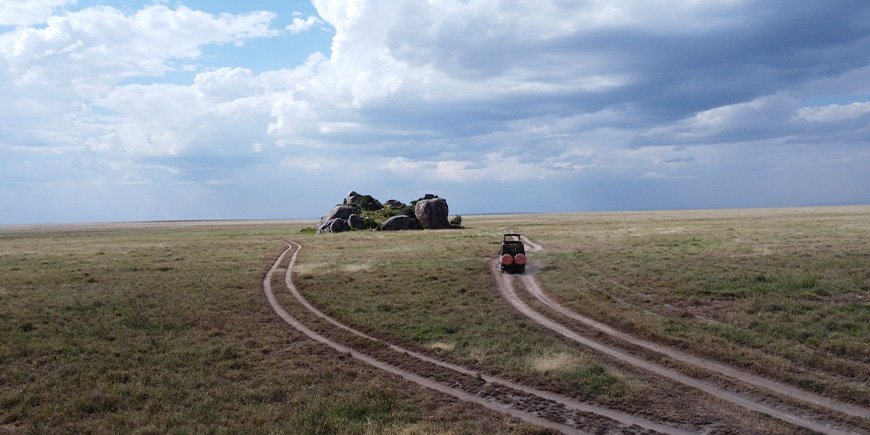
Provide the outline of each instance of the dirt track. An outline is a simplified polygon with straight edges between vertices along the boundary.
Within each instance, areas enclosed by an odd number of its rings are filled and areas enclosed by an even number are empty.
[[[500,378],[481,374],[468,368],[438,360],[427,355],[391,344],[343,324],[327,315],[308,302],[292,283],[292,270],[301,246],[291,242],[266,275],[263,284],[267,298],[275,311],[283,320],[310,338],[374,367],[466,402],[475,403],[533,424],[567,433],[581,433],[580,427],[601,432],[637,433],[642,432],[687,433],[702,431],[699,427],[675,427],[648,420],[638,416],[588,403]],[[741,406],[814,431],[835,434],[860,432],[867,429],[849,429],[839,422],[832,424],[830,418],[801,409],[789,408],[770,400],[731,391],[707,380],[702,380],[661,365],[594,338],[596,334],[585,336],[571,328],[539,313],[526,304],[513,289],[514,277],[499,273],[494,262],[492,271],[501,293],[513,307],[539,324],[569,339],[620,361]],[[544,293],[531,275],[516,276],[531,295],[561,315],[611,336],[651,351],[671,356],[667,347],[641,340],[594,321],[583,322],[584,317],[559,304]],[[286,288],[293,298],[292,305],[298,303],[310,320],[305,323],[285,310],[276,299],[272,289],[273,284]],[[273,281],[273,274],[283,264],[285,268],[283,283]],[[334,331],[325,331],[317,328],[315,318],[329,323]],[[702,368],[716,372],[721,363],[711,362]],[[359,337],[384,348],[380,350],[360,343]],[[673,357],[678,361],[693,364],[692,355],[682,354],[687,358]],[[535,252],[544,248],[530,243],[529,252]],[[336,335],[346,334],[344,339],[336,339]],[[726,370],[720,373],[727,376],[732,372]],[[284,260],[291,251],[292,255],[289,261]],[[867,411],[856,407],[855,412]]]
[[[837,401],[770,379],[742,371],[718,362],[688,354],[679,350],[638,338],[612,328],[602,323],[574,312],[545,294],[540,286],[532,276],[521,276],[521,280],[527,291],[533,296],[557,312],[565,316],[606,334],[635,345],[666,356],[670,358],[727,376],[743,382],[767,389],[799,401],[806,402],[835,411],[861,418],[870,418],[870,410],[865,409],[858,406]]]
[[[655,432],[674,434],[693,433],[686,430],[665,425],[619,411],[582,402],[563,396],[516,383],[502,378],[484,375],[462,366],[444,362],[419,353],[390,344],[347,326],[328,316],[309,303],[298,291],[292,281],[292,270],[301,247],[292,241],[272,266],[264,278],[263,287],[268,300],[275,312],[287,323],[313,340],[324,344],[341,353],[349,355],[371,366],[398,376],[417,384],[449,395],[464,401],[478,404],[492,410],[507,414],[533,424],[567,433],[582,433],[577,427],[592,427],[598,432],[617,432],[628,433]],[[294,299],[310,313],[343,331],[381,345],[389,350],[389,354],[366,348],[366,353],[332,339],[308,327],[282,307],[276,298],[272,288],[273,273],[286,262],[286,269],[283,283]],[[285,258],[290,251],[294,251],[288,263]]]
[[[803,409],[799,412],[777,405],[730,391],[708,381],[695,378],[628,352],[590,336],[585,336],[558,322],[534,310],[524,302],[514,290],[512,277],[499,273],[494,263],[493,273],[503,295],[516,309],[537,323],[577,343],[624,362],[739,405],[747,409],[767,414],[790,423],[823,433],[851,433],[847,430],[822,421],[830,421],[825,417],[805,417],[811,413]],[[545,294],[532,275],[522,275],[517,278],[530,294],[558,313],[607,335],[682,362],[753,385],[767,389],[786,397],[852,416],[865,419],[870,415],[868,410],[813,394],[769,379],[743,372],[716,362],[694,356],[629,335],[569,310]],[[541,246],[524,238],[530,253],[542,250]]]

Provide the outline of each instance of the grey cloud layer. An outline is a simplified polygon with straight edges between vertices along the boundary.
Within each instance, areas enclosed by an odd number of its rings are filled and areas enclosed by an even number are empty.
[[[131,13],[103,6],[46,15],[66,2],[46,0],[29,8],[0,8],[0,22],[16,25],[0,35],[0,97],[9,102],[0,109],[0,146],[21,172],[45,151],[110,162],[114,172],[93,168],[95,178],[136,174],[135,180],[212,180],[229,165],[242,172],[268,163],[309,173],[376,166],[400,180],[421,173],[431,179],[458,182],[496,178],[507,166],[521,167],[528,178],[569,179],[570,175],[677,179],[731,171],[747,157],[740,152],[768,149],[764,162],[787,159],[793,168],[819,159],[814,150],[823,146],[832,163],[851,152],[850,171],[866,164],[870,130],[870,5],[865,1],[494,1],[421,1],[313,0],[320,17],[299,16],[285,29],[273,28],[274,13],[215,14],[154,4]],[[241,65],[200,72],[191,83],[127,85],[122,80],[179,71],[201,56],[204,47],[309,31],[325,22],[336,30],[330,54],[313,53],[306,63],[293,69],[255,73]]]
[[[360,143],[389,141],[392,132],[402,141],[443,139],[464,140],[502,131],[511,132],[525,120],[555,123],[536,127],[582,136],[595,128],[614,127],[635,136],[632,140],[611,146],[677,145],[756,140],[827,129],[824,123],[802,123],[794,121],[807,85],[867,67],[870,56],[870,8],[860,2],[706,2],[686,4],[673,2],[618,2],[620,11],[597,2],[533,5],[524,2],[404,3],[400,6],[380,4],[359,12],[329,15],[337,2],[318,2],[324,16],[337,27],[335,50],[317,81],[330,91],[297,93],[322,122],[344,123],[347,128],[335,139]],[[615,114],[593,126],[564,127],[579,116],[605,112]],[[728,119],[705,123],[703,118],[726,114]],[[277,129],[291,137],[300,131]],[[853,92],[844,82],[840,94]]]

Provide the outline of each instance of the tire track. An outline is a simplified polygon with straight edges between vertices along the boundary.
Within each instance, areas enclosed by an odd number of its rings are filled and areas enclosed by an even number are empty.
[[[466,375],[478,377],[486,382],[500,385],[561,404],[570,409],[581,412],[599,415],[618,422],[628,427],[635,426],[662,433],[678,435],[693,433],[641,418],[634,415],[595,405],[581,402],[566,396],[520,384],[500,377],[487,375],[478,372],[459,365],[439,360],[418,352],[389,343],[346,325],[326,314],[310,303],[301,293],[292,281],[292,270],[302,245],[291,241],[288,249],[296,248],[284,275],[284,283],[294,298],[310,312],[337,327],[358,336],[387,346],[393,351],[407,355],[422,361]]]
[[[571,319],[616,338],[630,343],[637,346],[699,368],[711,370],[728,377],[759,387],[772,391],[795,400],[805,402],[855,417],[866,419],[870,417],[870,409],[832,399],[768,378],[750,373],[710,359],[697,356],[666,346],[636,337],[576,312],[558,302],[546,294],[533,276],[525,275],[520,277],[529,293],[546,305],[557,312]],[[543,250],[542,246],[523,236],[523,240],[531,252],[539,252]]]
[[[520,276],[527,291],[533,296],[555,311],[578,322],[609,335],[637,346],[668,357],[681,362],[718,373],[746,383],[772,391],[795,400],[808,403],[863,419],[870,417],[870,411],[861,407],[841,402],[784,384],[780,382],[742,371],[715,361],[693,355],[662,345],[638,338],[582,315],[564,306],[545,294],[536,280],[531,276]]]
[[[271,284],[272,276],[286,256],[293,248],[289,245],[282,253],[268,271],[263,281],[263,287],[266,297],[273,309],[283,321],[313,340],[328,346],[338,352],[350,355],[361,362],[409,381],[454,397],[463,401],[477,404],[489,409],[515,417],[523,421],[569,434],[582,434],[583,432],[569,426],[552,422],[527,412],[521,411],[501,403],[490,401],[462,390],[445,385],[377,359],[331,340],[307,327],[289,313],[280,305],[275,297]],[[290,271],[298,253],[298,249],[294,252],[287,270]]]
[[[539,313],[523,302],[514,290],[512,277],[499,272],[495,261],[491,269],[503,297],[517,310],[537,323],[577,343],[621,361],[728,401],[750,410],[763,413],[796,425],[823,433],[834,434],[843,434],[850,433],[821,422],[804,417],[795,413],[779,409],[767,404],[724,389],[712,383],[691,377],[673,369],[649,361],[628,353],[611,345],[583,336],[565,326]],[[532,276],[521,275],[520,279],[533,295],[535,291],[530,287],[540,287]],[[543,248],[539,245],[532,243],[529,252],[537,252]]]
[[[263,282],[264,291],[274,311],[287,323],[311,339],[328,346],[339,352],[349,355],[369,365],[423,386],[452,396],[460,400],[481,405],[488,409],[503,413],[533,424],[567,433],[584,433],[574,427],[546,419],[533,412],[518,409],[516,405],[542,411],[522,401],[522,392],[539,402],[544,401],[569,409],[575,417],[583,418],[580,413],[592,414],[621,424],[614,427],[611,422],[607,424],[613,429],[635,433],[639,432],[658,432],[670,434],[687,434],[691,432],[650,421],[634,415],[585,403],[551,392],[540,390],[497,377],[484,375],[459,365],[443,362],[419,353],[390,344],[340,323],[319,310],[304,298],[292,282],[292,272],[301,246],[292,241],[268,271]],[[307,310],[337,327],[353,334],[384,345],[396,353],[454,371],[465,377],[472,377],[487,383],[502,386],[494,391],[474,394],[461,389],[449,386],[417,373],[399,367],[334,341],[309,328],[286,311],[275,298],[271,283],[272,277],[290,251],[294,251],[285,271],[284,282],[290,292]],[[559,415],[555,417],[573,424],[576,420],[570,416]],[[462,385],[459,381],[450,380],[452,385]],[[496,396],[501,396],[502,402],[497,402]]]

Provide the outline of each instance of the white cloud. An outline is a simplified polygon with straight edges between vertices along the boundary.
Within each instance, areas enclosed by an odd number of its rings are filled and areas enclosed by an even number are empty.
[[[117,115],[115,121],[107,124],[107,132],[94,138],[93,148],[108,150],[116,149],[149,155],[178,155],[182,153],[209,153],[216,156],[230,156],[250,153],[253,144],[270,142],[266,132],[273,97],[268,88],[269,77],[254,76],[250,70],[237,68],[223,68],[216,70],[197,74],[192,85],[129,85],[116,88],[94,103]]]
[[[305,32],[311,29],[317,24],[322,22],[315,16],[310,16],[304,19],[300,18],[300,16],[294,16],[291,23],[284,28],[291,34],[297,34]]]
[[[184,125],[185,121],[206,119],[227,110],[227,105],[216,104],[218,96],[227,101],[250,96],[256,91],[248,70],[222,69],[199,76],[192,87],[158,84],[151,86],[117,86],[122,79],[145,76],[158,76],[175,69],[186,69],[186,65],[177,65],[178,60],[194,60],[202,55],[202,47],[211,44],[236,43],[252,38],[270,37],[279,33],[268,26],[275,16],[269,12],[215,15],[182,7],[172,9],[162,4],[154,4],[129,14],[111,7],[97,6],[50,16],[41,27],[22,27],[0,34],[0,93],[5,103],[0,108],[0,144],[36,147],[42,146],[79,148],[84,145],[96,150],[120,149],[152,155],[178,153],[188,145],[192,136],[184,131],[208,131],[210,126],[202,125],[198,128]],[[262,115],[259,131],[264,131],[271,102],[248,112]],[[220,115],[214,119],[225,122],[228,115]]]
[[[335,160],[331,159],[312,157],[285,157],[279,164],[281,167],[299,169],[308,172],[318,172],[326,170],[335,170],[339,165]]]
[[[413,160],[403,157],[395,157],[387,161],[384,168],[406,177],[454,182],[471,182],[486,179],[493,181],[519,181],[534,178],[542,178],[552,173],[553,169],[544,165],[521,161],[519,156],[505,156],[498,153],[488,153],[482,161],[458,160]]]
[[[50,17],[55,10],[62,7],[75,2],[75,0],[7,0],[0,3],[0,26],[4,25],[15,26],[25,26],[34,24],[43,23]]]
[[[784,93],[763,96],[747,102],[726,105],[699,112],[686,119],[654,127],[638,135],[642,143],[663,145],[682,144],[697,144],[753,140],[763,137],[780,135],[785,136],[793,133],[794,126],[789,123],[794,113],[799,109],[800,101],[796,98]]]
[[[846,105],[835,104],[818,107],[805,107],[800,109],[797,113],[796,118],[806,120],[812,122],[828,122],[858,118],[870,114],[870,102],[857,102]]]
[[[14,72],[18,86],[67,86],[72,83],[74,90],[84,93],[105,89],[123,78],[145,75],[156,76],[175,69],[174,61],[196,59],[202,55],[201,47],[208,44],[239,43],[247,39],[275,36],[277,32],[268,27],[275,15],[264,11],[238,15],[227,14],[217,15],[192,10],[183,6],[173,9],[155,4],[144,8],[130,15],[111,7],[97,6],[50,17],[43,28],[23,27],[0,35],[0,65]]]
[[[193,81],[193,87],[197,92],[200,98],[205,98],[209,96],[218,97],[224,99],[235,99],[254,95],[261,91],[263,86],[250,69],[242,68],[229,68],[225,67],[210,71],[197,74]]]
[[[801,103],[815,96],[848,95],[853,102],[866,92],[870,68],[866,59],[868,23],[860,12],[823,4],[784,8],[772,1],[593,1],[447,0],[433,1],[313,0],[318,15],[293,13],[286,28],[271,28],[275,15],[265,10],[239,14],[212,14],[160,1],[130,12],[100,5],[73,11],[67,2],[59,0],[0,5],[0,18],[16,25],[0,35],[0,146],[5,149],[92,152],[113,161],[170,160],[181,166],[264,163],[306,173],[357,170],[366,165],[386,169],[387,175],[455,183],[603,175],[651,179],[682,177],[740,157],[724,151],[729,146],[786,148],[794,144],[823,143],[832,149],[866,144],[869,102],[802,108]],[[205,47],[307,31],[321,24],[335,28],[330,54],[314,53],[297,68],[263,72],[237,58],[208,59],[224,67],[202,70]],[[198,72],[191,81],[166,83],[169,72]]]

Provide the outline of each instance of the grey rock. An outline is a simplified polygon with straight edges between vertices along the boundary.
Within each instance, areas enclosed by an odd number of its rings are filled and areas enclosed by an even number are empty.
[[[399,215],[390,218],[380,225],[379,230],[384,231],[390,231],[413,230],[420,228],[418,223],[410,217],[405,215]]]
[[[421,200],[425,200],[439,198],[438,195],[431,194],[427,193],[421,199]]]
[[[366,195],[360,194],[352,190],[343,201],[343,205],[355,205],[364,210],[370,210],[372,211],[381,209],[384,206],[378,200],[370,195]]]
[[[337,205],[321,218],[320,222],[320,226],[335,218],[346,220],[353,214],[358,214],[359,211],[358,207],[350,205]]]
[[[349,231],[351,230],[351,228],[346,220],[338,218],[335,218],[328,221],[317,229],[317,233],[337,233]]]
[[[386,208],[393,209],[399,209],[405,206],[402,202],[395,199],[389,199],[382,205]]]
[[[441,229],[450,228],[448,220],[448,206],[446,200],[442,198],[435,198],[431,199],[424,199],[417,202],[415,206],[414,212],[417,219],[424,228],[431,229]]]
[[[358,204],[363,199],[363,195],[360,194],[354,191],[350,191],[347,195],[343,202],[344,205]]]
[[[358,214],[353,214],[348,217],[347,221],[350,227],[354,230],[362,230],[366,228],[365,224],[363,220]]]

